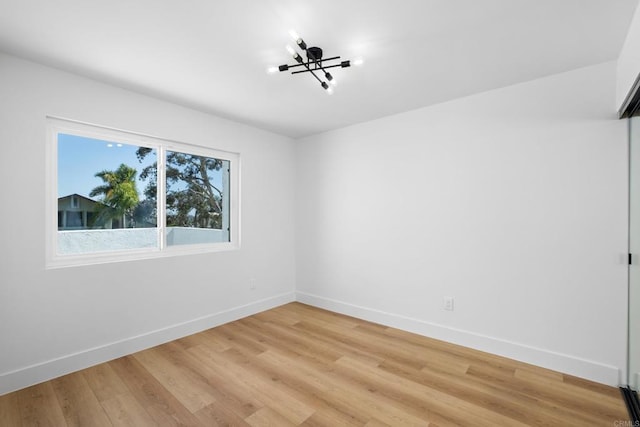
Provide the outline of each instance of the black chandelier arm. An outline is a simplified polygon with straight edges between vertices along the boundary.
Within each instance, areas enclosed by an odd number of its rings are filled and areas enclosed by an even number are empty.
[[[313,72],[315,71],[310,68],[309,68],[308,64],[304,64],[307,69],[305,72],[307,71],[311,73],[316,79],[317,80],[322,84],[325,83]]]
[[[339,67],[345,68],[346,67],[350,65],[335,64],[333,65],[332,65],[324,67],[324,69]],[[309,72],[310,70],[304,69],[306,70],[292,71],[291,74],[296,74]]]
[[[291,65],[284,64],[286,65],[286,69],[284,65],[283,64],[281,71],[287,71],[288,69],[303,66],[307,66],[314,63],[315,62],[309,61],[306,62],[293,64]],[[323,59],[323,62],[339,59],[340,59],[340,56],[334,56],[336,57],[326,58],[328,59]],[[330,67],[326,67],[324,68],[329,68],[334,66],[328,66]]]

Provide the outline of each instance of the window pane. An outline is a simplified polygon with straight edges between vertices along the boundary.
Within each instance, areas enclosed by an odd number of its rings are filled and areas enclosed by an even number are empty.
[[[229,161],[175,151],[166,151],[166,240],[168,246],[178,245],[226,242],[230,242],[229,225]]]
[[[58,245],[57,254],[82,254],[107,251],[158,247],[156,201],[156,149],[60,133],[58,137]]]
[[[76,211],[67,211],[66,226],[68,228],[85,228],[83,227],[82,218],[82,212]]]

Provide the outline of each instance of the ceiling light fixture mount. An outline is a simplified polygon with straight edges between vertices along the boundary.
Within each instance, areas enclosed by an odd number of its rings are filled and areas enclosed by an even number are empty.
[[[336,80],[332,74],[326,70],[337,67],[346,68],[351,66],[351,61],[347,60],[336,63],[331,61],[336,61],[340,59],[340,56],[336,56],[327,58],[323,58],[323,51],[320,47],[314,46],[308,46],[306,42],[293,31],[289,31],[299,49],[305,52],[307,60],[305,61],[299,53],[295,49],[287,44],[286,48],[296,62],[295,64],[284,64],[277,67],[280,72],[288,71],[295,68],[304,67],[302,69],[291,71],[291,74],[310,73],[330,95],[333,91],[329,84],[336,85]],[[316,73],[323,73],[324,79],[316,74]],[[270,67],[270,72],[275,71],[275,67]]]

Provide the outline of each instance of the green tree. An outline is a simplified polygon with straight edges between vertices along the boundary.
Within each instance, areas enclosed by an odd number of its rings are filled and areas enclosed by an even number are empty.
[[[152,200],[146,199],[141,201],[134,209],[132,213],[136,228],[157,227],[157,219],[156,212],[157,210],[155,198]]]
[[[107,220],[122,219],[123,227],[127,227],[126,218],[130,219],[129,228],[134,226],[132,219],[133,211],[139,203],[139,197],[136,185],[137,170],[122,163],[115,171],[104,170],[95,174],[95,176],[101,178],[105,184],[95,187],[90,193],[90,197],[102,196],[101,200],[103,207],[98,210],[97,221],[103,222]]]
[[[222,228],[222,190],[213,183],[212,176],[223,168],[223,160],[178,152],[168,151],[166,158],[166,195],[167,225],[204,228]],[[155,201],[157,192],[157,162],[143,169],[139,178],[150,180],[144,191],[146,199]],[[137,157],[141,161],[154,150],[141,146],[136,153]]]

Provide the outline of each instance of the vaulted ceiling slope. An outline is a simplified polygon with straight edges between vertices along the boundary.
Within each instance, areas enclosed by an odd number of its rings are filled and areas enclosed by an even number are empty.
[[[0,0],[0,50],[8,53],[292,137],[300,137],[337,128],[617,58],[638,0],[327,0],[321,1],[279,0],[118,0],[102,1],[70,0]],[[310,75],[267,74],[267,67],[293,62],[284,47],[290,42],[289,29],[295,29],[308,44],[322,47],[326,56],[340,55],[345,59],[364,58],[364,66],[333,70],[339,84],[330,97]]]

